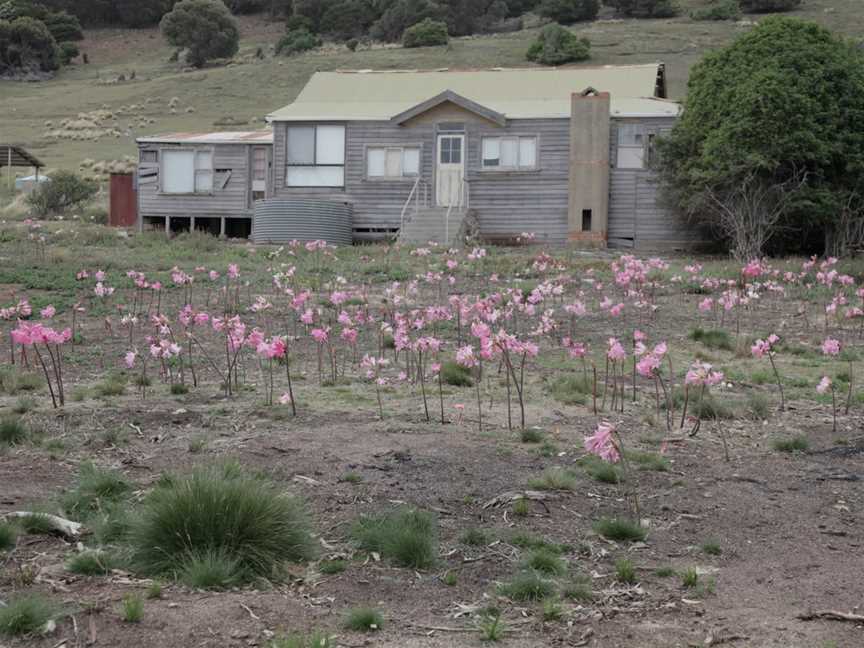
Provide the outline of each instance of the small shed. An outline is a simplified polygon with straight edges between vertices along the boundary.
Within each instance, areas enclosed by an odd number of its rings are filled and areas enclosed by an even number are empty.
[[[9,188],[12,188],[14,180],[11,170],[12,167],[32,167],[34,170],[34,186],[39,183],[39,169],[43,168],[45,165],[22,147],[16,145],[0,143],[0,170],[4,167],[9,167],[8,178]]]

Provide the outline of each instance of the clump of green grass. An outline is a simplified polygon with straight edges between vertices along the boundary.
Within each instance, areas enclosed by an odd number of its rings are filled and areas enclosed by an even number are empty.
[[[104,575],[110,572],[112,565],[112,560],[109,554],[99,551],[85,551],[75,555],[66,562],[66,569],[71,572],[76,574],[93,576],[98,575]]]
[[[558,453],[558,448],[555,443],[547,439],[543,439],[541,444],[536,448],[536,452],[541,456],[546,457],[555,457]]]
[[[625,455],[626,459],[643,470],[661,472],[667,472],[670,467],[669,461],[659,453],[641,451],[639,450],[626,450]]]
[[[654,573],[658,577],[663,578],[667,578],[672,577],[676,575],[675,569],[670,566],[665,566],[656,569]]]
[[[109,376],[93,387],[94,394],[101,397],[111,397],[124,395],[126,386],[126,380],[123,376],[117,375]]]
[[[369,607],[354,608],[349,611],[344,624],[347,629],[355,631],[366,632],[378,631],[382,629],[384,622],[383,615],[376,609]]]
[[[190,560],[205,561],[218,559],[236,566],[238,579],[244,583],[258,577],[277,579],[284,575],[283,568],[285,561],[300,562],[314,557],[315,543],[311,534],[311,523],[304,504],[298,498],[286,495],[265,478],[249,475],[238,463],[197,469],[188,476],[163,478],[143,503],[138,517],[129,532],[133,564],[146,573],[154,575],[170,575],[184,570]]]
[[[563,596],[568,599],[585,603],[593,601],[594,596],[591,577],[587,575],[575,576],[572,581],[564,586],[562,593]]]
[[[774,382],[774,376],[772,372],[766,369],[757,369],[752,372],[750,376],[750,381],[754,384],[758,385],[762,385]]]
[[[524,549],[544,549],[556,553],[562,553],[562,546],[548,541],[539,536],[532,534],[529,532],[520,530],[513,533],[509,539],[509,543],[517,547]]]
[[[243,581],[244,577],[239,559],[219,550],[209,550],[190,555],[184,561],[178,575],[180,581],[189,586],[198,589],[217,590],[229,588]]]
[[[145,595],[147,599],[161,599],[163,595],[163,589],[164,589],[162,581],[155,579],[150,583],[147,589]]]
[[[529,487],[536,490],[564,490],[571,491],[576,489],[577,485],[577,479],[575,474],[571,471],[565,468],[558,466],[546,468],[540,476],[530,479],[528,483]]]
[[[10,523],[6,522],[0,522],[0,551],[6,551],[12,549],[16,546],[18,531],[17,527]]]
[[[706,393],[701,399],[691,390],[688,406],[688,416],[695,416],[702,420],[710,420],[717,419],[726,420],[735,418],[738,404],[727,400],[717,400],[712,393]],[[685,391],[679,388],[672,391],[672,399],[676,412],[681,412],[685,398]],[[665,402],[661,405],[665,408]]]
[[[128,434],[123,430],[116,427],[108,428],[102,433],[101,438],[104,445],[110,447],[124,445],[128,442]]]
[[[440,371],[442,380],[445,384],[458,387],[469,387],[473,385],[473,381],[470,368],[463,367],[454,361],[446,361],[442,363]]]
[[[23,415],[36,409],[37,405],[36,400],[30,396],[20,396],[16,401],[15,405],[12,408],[12,412],[19,415]]]
[[[121,617],[124,622],[131,623],[137,623],[142,620],[144,611],[144,601],[139,595],[130,593],[123,597],[121,605]]]
[[[746,409],[749,417],[755,420],[765,420],[769,417],[770,411],[770,404],[767,396],[760,392],[752,392],[747,396],[746,405]]]
[[[512,507],[512,511],[515,516],[520,517],[524,517],[530,514],[530,504],[528,498],[521,497],[513,501]]]
[[[623,478],[621,470],[615,465],[603,460],[595,455],[587,455],[579,460],[580,465],[590,477],[602,483],[615,484],[621,482]]]
[[[696,341],[709,348],[730,351],[734,350],[733,340],[731,336],[726,330],[720,329],[711,329],[707,330],[700,328],[696,328],[691,331],[689,336],[692,340]]]
[[[189,388],[186,384],[182,383],[173,383],[170,387],[170,393],[173,395],[183,395],[188,394]]]
[[[542,617],[544,621],[550,622],[560,620],[563,616],[564,612],[563,608],[557,599],[551,597],[543,600],[542,609]]]
[[[785,439],[775,439],[772,443],[773,449],[780,452],[791,453],[805,453],[809,448],[809,441],[804,435],[797,435],[793,437]]]
[[[125,539],[129,531],[131,523],[131,517],[129,509],[125,501],[103,502],[99,511],[89,517],[87,524],[92,531],[97,542],[103,545],[118,542]]]
[[[701,546],[702,551],[706,554],[710,555],[717,556],[722,554],[722,548],[718,542],[713,540],[709,540],[704,542]]]
[[[268,644],[268,648],[331,648],[335,645],[328,634],[316,631],[309,634],[302,633],[281,637],[276,637]]]
[[[34,512],[34,513],[17,519],[19,527],[26,533],[33,535],[51,535],[56,533],[56,530],[45,513]]]
[[[616,581],[627,584],[632,584],[637,582],[635,565],[628,559],[625,558],[617,560],[615,564],[616,576]]]
[[[684,570],[681,575],[682,586],[689,589],[697,587],[699,580],[699,576],[696,570],[692,567]]]
[[[318,571],[323,574],[330,575],[341,573],[346,569],[348,564],[347,561],[340,559],[335,559],[333,560],[323,560],[318,565]]]
[[[497,642],[502,639],[506,631],[506,626],[501,617],[500,611],[494,610],[488,613],[480,615],[478,626],[482,641]]]
[[[14,395],[23,392],[29,392],[38,390],[43,384],[43,379],[38,373],[20,373],[13,369],[6,369],[0,373],[0,386],[7,394]]]
[[[619,541],[641,541],[646,537],[647,531],[636,522],[625,518],[602,518],[594,523],[593,528],[599,534],[608,539]]]
[[[554,586],[552,582],[544,578],[534,571],[523,571],[518,574],[510,581],[499,586],[499,593],[513,600],[520,601],[539,601],[552,595],[554,591]]]
[[[400,566],[421,569],[431,567],[435,562],[437,554],[437,520],[433,514],[413,508],[401,508],[382,515],[361,518],[354,526],[352,535],[362,549],[379,552],[383,557],[390,559]]]
[[[203,436],[199,436],[189,440],[188,445],[188,452],[192,454],[200,454],[206,449],[207,445],[207,438]]]
[[[550,575],[563,575],[567,570],[567,563],[558,553],[545,547],[532,549],[523,559],[522,564],[524,568],[531,569],[537,572]]]
[[[353,472],[348,472],[341,476],[339,481],[352,484],[358,484],[362,482],[364,478],[360,474]]]
[[[21,419],[17,417],[6,417],[0,421],[0,445],[6,445],[13,446],[18,445],[26,441],[29,435],[28,429]]]
[[[586,382],[583,377],[574,375],[559,376],[549,385],[548,390],[551,396],[556,400],[566,405],[580,405],[586,403],[588,397],[592,392],[592,385]]]
[[[535,428],[526,428],[521,431],[520,438],[523,443],[539,443],[543,441],[544,435],[542,430]]]
[[[449,587],[452,587],[456,585],[458,581],[458,576],[455,571],[449,570],[443,575],[442,582]]]
[[[43,628],[46,624],[57,616],[58,610],[56,606],[46,598],[36,594],[20,596],[10,599],[5,607],[0,607],[0,634],[7,636],[19,636],[34,633]]]
[[[491,534],[486,530],[478,528],[469,528],[460,537],[460,542],[470,546],[487,546],[491,541]]]
[[[121,473],[112,470],[100,468],[89,462],[81,463],[77,481],[74,488],[62,498],[62,504],[65,511],[77,518],[85,518],[108,505],[124,499],[132,490],[132,485]]]

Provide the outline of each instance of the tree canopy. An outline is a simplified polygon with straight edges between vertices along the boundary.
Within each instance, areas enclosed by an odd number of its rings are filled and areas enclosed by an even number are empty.
[[[225,5],[218,0],[184,0],[175,5],[172,11],[164,16],[161,22],[161,30],[167,41],[174,46],[188,49],[190,64],[200,68],[208,59],[232,57],[239,49],[239,31],[234,19]]]
[[[788,201],[780,226],[801,233],[816,224],[825,229],[854,195],[864,194],[864,53],[851,43],[812,23],[786,17],[770,17],[726,47],[705,57],[691,72],[683,116],[661,145],[661,172],[667,195],[685,214],[711,222],[715,197],[733,189],[745,179],[788,186],[791,178],[806,174],[804,184],[795,183],[795,200]]]

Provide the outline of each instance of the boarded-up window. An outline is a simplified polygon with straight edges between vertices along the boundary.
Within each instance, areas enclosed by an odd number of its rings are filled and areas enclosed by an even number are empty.
[[[287,131],[287,165],[286,182],[288,186],[301,187],[344,187],[345,137],[345,127],[341,125],[305,125],[303,126],[288,126]]]
[[[154,163],[158,162],[158,152],[151,150],[142,150],[140,153],[140,160],[141,164]]]
[[[267,149],[262,147],[253,148],[253,181],[266,181],[267,175]]]
[[[645,145],[644,127],[640,124],[619,123],[618,128],[617,159],[616,164],[617,168],[626,169],[644,169]]]
[[[537,165],[537,138],[532,136],[512,136],[510,137],[485,137],[482,141],[482,167],[490,169],[511,170],[520,170],[535,169]]]
[[[419,174],[420,160],[420,147],[380,147],[367,147],[367,178],[398,178],[415,176]]]

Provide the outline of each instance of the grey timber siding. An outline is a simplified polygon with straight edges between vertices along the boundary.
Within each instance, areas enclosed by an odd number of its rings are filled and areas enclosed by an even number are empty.
[[[513,239],[523,232],[534,232],[541,243],[560,244],[567,241],[569,158],[569,118],[509,120],[502,126],[466,113],[460,117],[447,114],[447,121],[462,121],[465,125],[465,157],[469,207],[476,214],[482,235],[493,240]],[[345,188],[294,188],[285,186],[287,122],[274,122],[273,195],[278,198],[315,199],[348,203],[352,208],[355,239],[380,238],[399,227],[401,211],[415,179],[385,180],[366,178],[366,147],[380,145],[417,145],[421,147],[420,175],[429,185],[429,203],[434,206],[436,122],[421,115],[399,126],[386,121],[346,122]],[[634,122],[643,125],[645,133],[662,133],[674,124],[674,118],[619,119],[613,116],[610,132],[610,198],[608,228],[610,245],[655,247],[694,239],[696,235],[687,230],[658,204],[658,189],[652,171],[616,169],[617,122]],[[529,171],[501,171],[483,170],[481,164],[481,138],[488,135],[532,135],[537,137],[537,168]]]
[[[139,144],[139,160],[141,152],[176,149],[191,150],[213,150],[214,187],[211,194],[189,195],[161,194],[161,181],[159,177],[161,157],[159,162],[140,162],[138,170],[138,196],[139,218],[169,216],[173,218],[182,217],[251,218],[249,177],[251,148],[248,144],[218,144],[214,145],[192,144],[152,144]]]

